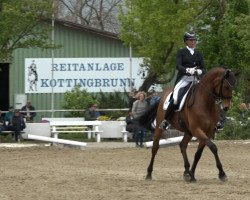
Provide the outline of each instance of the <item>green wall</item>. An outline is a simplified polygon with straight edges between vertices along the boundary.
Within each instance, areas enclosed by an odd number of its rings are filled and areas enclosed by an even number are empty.
[[[63,46],[61,48],[54,50],[54,56],[58,58],[69,57],[75,58],[92,57],[129,57],[129,48],[125,47],[119,39],[112,38],[104,35],[100,35],[99,32],[89,32],[83,28],[75,28],[64,26],[60,24],[55,24],[55,44],[60,44]],[[11,64],[10,62],[10,72],[9,79],[10,83],[9,90],[10,95],[9,97],[10,101],[10,105],[14,105],[14,100],[15,94],[24,94],[24,64],[25,58],[51,58],[51,50],[43,50],[36,48],[31,48],[29,49],[22,49],[16,50],[13,54],[13,59]],[[27,94],[27,98],[33,102],[31,103],[35,106],[36,110],[51,110],[51,94]],[[54,109],[58,110],[62,109],[63,93],[59,93],[54,95]],[[36,117],[36,121],[40,121],[41,115],[48,117],[52,116],[50,112],[38,112],[38,116]],[[64,114],[55,111],[54,117],[61,116]]]

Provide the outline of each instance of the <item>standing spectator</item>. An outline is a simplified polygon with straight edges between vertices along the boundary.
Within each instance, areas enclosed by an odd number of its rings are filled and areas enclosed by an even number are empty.
[[[148,101],[149,106],[153,106],[158,103],[160,102],[160,98],[161,98],[159,94],[160,93],[154,92],[147,98],[146,99],[147,103]]]
[[[134,121],[136,124],[134,128],[135,137],[136,147],[144,147],[143,142],[146,131],[147,130],[138,124],[140,123],[136,123],[136,120],[141,116],[144,114],[148,107],[148,104],[146,100],[145,101],[146,95],[144,92],[139,92],[138,94],[138,98],[140,98],[133,103],[132,112],[134,119],[135,117]]]
[[[19,110],[15,110],[14,113],[14,115],[12,119],[9,123],[7,130],[14,131],[15,136],[15,140],[16,142],[20,141],[21,135],[20,137],[20,133],[24,128],[25,130],[26,126],[22,115],[21,115]]]
[[[133,104],[138,98],[137,97],[137,93],[135,89],[133,89],[129,94],[129,100],[128,105],[129,103],[128,108],[129,106],[129,111],[133,110],[132,109]]]
[[[240,109],[240,115],[242,123],[246,123],[248,120],[248,116],[249,118],[248,114],[249,116],[248,109],[246,103],[241,103],[239,107]]]
[[[27,101],[26,105],[21,108],[22,114],[23,116],[26,120],[26,122],[33,122],[34,117],[36,116],[35,108],[36,107],[32,106],[31,101]]]

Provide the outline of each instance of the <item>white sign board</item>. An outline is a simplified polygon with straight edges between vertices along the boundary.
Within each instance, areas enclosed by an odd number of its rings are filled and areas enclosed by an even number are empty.
[[[140,66],[143,62],[143,58],[132,58],[132,67],[130,67],[130,58],[54,58],[52,67],[52,58],[25,58],[25,93],[51,93],[53,88],[53,93],[63,93],[72,90],[76,85],[80,85],[81,89],[85,89],[89,92],[112,92],[117,91],[124,92],[124,90],[129,91],[131,87],[138,89],[142,83],[147,74],[146,68]]]

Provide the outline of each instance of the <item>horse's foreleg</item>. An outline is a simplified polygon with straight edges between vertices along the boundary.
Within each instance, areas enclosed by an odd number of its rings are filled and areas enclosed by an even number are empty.
[[[206,142],[207,145],[210,149],[214,155],[216,161],[216,165],[219,171],[219,179],[223,181],[226,181],[227,179],[227,177],[223,169],[220,159],[219,159],[217,146],[210,140],[207,140],[207,144]]]
[[[187,146],[192,137],[190,135],[186,134],[185,134],[180,144],[179,143],[181,153],[182,153],[183,158],[184,162],[184,166],[185,170],[183,175],[184,179],[184,180],[189,181],[190,181],[191,177],[190,176],[190,170],[189,172],[190,165],[187,155],[187,150],[186,152]]]
[[[205,145],[205,144],[200,142],[194,157],[194,160],[190,171],[190,175],[191,177],[190,181],[196,181],[195,176],[195,171],[198,163],[200,159],[204,149]]]

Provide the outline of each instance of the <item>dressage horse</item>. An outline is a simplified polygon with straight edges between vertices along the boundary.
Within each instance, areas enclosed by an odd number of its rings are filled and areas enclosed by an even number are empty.
[[[215,128],[219,119],[220,109],[228,110],[231,105],[232,91],[236,83],[236,78],[234,73],[230,70],[223,67],[216,67],[206,73],[194,87],[191,93],[187,98],[182,110],[174,113],[170,121],[171,125],[179,131],[184,132],[184,136],[179,145],[184,161],[184,180],[192,182],[196,182],[195,175],[195,169],[200,159],[205,146],[208,146],[215,158],[217,167],[219,171],[219,180],[225,181],[227,177],[223,169],[218,153],[217,147],[211,140],[214,136]],[[157,106],[154,107],[143,115],[140,121],[142,123],[146,126],[156,118],[156,127],[155,131],[150,164],[147,169],[146,179],[152,179],[153,166],[155,157],[159,148],[159,141],[163,132],[159,127],[160,123],[164,118],[163,104],[170,91],[166,91]],[[191,169],[186,150],[189,143],[193,136],[197,138],[199,142],[197,151],[196,151]]]

